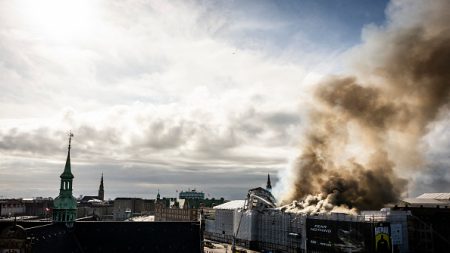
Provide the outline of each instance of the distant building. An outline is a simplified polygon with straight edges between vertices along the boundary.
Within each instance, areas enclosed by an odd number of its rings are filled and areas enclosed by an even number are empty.
[[[224,198],[217,199],[213,198],[209,199],[208,198],[204,199],[184,199],[184,202],[188,209],[189,208],[193,208],[200,209],[207,208],[211,208],[218,205],[222,204],[226,202]]]
[[[198,221],[199,217],[199,211],[198,209],[194,209],[172,208],[159,208],[157,207],[155,211],[155,221]]]
[[[209,215],[211,207],[222,204],[226,201],[222,198],[218,199],[204,199],[204,192],[197,192],[196,190],[188,191],[183,191],[179,193],[180,198],[161,198],[158,189],[158,192],[155,207],[155,221],[195,221],[199,219],[201,213],[207,212]]]
[[[93,216],[97,220],[105,221],[109,221],[113,220],[113,202],[111,201],[90,201],[86,203],[79,203],[77,209],[77,216],[78,218],[89,217]]]
[[[25,204],[23,203],[21,199],[2,199],[4,200],[0,200],[0,216],[11,216],[24,215],[26,212]]]
[[[179,194],[179,198],[182,199],[198,199],[200,200],[205,198],[205,194],[202,192],[198,192],[194,189],[195,190],[187,191],[181,191]]]
[[[70,151],[71,147],[71,140],[74,134],[70,133],[69,138],[68,152],[65,167],[63,172],[60,176],[61,179],[59,196],[54,200],[53,207],[53,221],[65,223],[69,226],[73,223],[77,216],[77,203],[76,199],[72,196],[72,182],[74,177],[71,171]]]
[[[98,194],[99,195],[93,196],[83,196],[80,201],[82,203],[93,202],[95,201],[100,202],[104,201],[104,190],[103,177],[103,173],[102,173],[99,187]]]
[[[433,252],[448,252],[450,245],[450,193],[425,193],[415,198],[405,198],[396,205],[390,208],[393,210],[398,210],[410,212],[411,215],[408,216],[408,223],[409,247],[412,252],[430,253]]]
[[[144,199],[138,198],[129,198],[121,197],[115,199],[114,202],[113,216],[115,221],[125,220],[141,213],[144,207],[143,200]]]
[[[77,216],[79,218],[88,217],[92,216],[99,220],[113,220],[113,201],[104,201],[104,184],[103,173],[102,173],[99,186],[98,195],[94,196],[86,196],[80,197],[78,205]]]
[[[28,216],[36,216],[42,218],[47,218],[51,214],[51,210],[53,207],[53,199],[51,198],[47,198],[37,197],[39,198],[27,199],[22,199],[22,202],[25,206],[25,211],[26,209],[25,215]]]
[[[169,202],[169,206],[165,205],[168,203],[165,201],[160,201],[156,203],[155,216],[155,221],[198,221],[199,215],[199,210],[196,208],[189,208],[185,199],[174,200]]]
[[[194,189],[195,190],[185,191],[181,191],[179,194],[179,199],[182,199],[186,201],[187,207],[188,208],[197,208],[211,207],[222,204],[225,202],[224,198],[217,199],[213,198],[210,199],[208,198],[205,199],[205,195],[203,192],[199,192]]]
[[[0,199],[0,216],[6,217],[7,216],[33,216],[41,218],[47,217],[51,214],[51,210],[53,206],[53,198],[47,198],[37,197],[39,198],[9,199]]]
[[[177,198],[173,198],[167,197],[160,198],[160,196],[158,192],[158,196],[155,202],[155,207],[156,209],[159,205],[160,206],[168,208],[171,208],[175,206],[177,207],[181,204],[180,203]],[[183,202],[184,204],[184,199]]]
[[[131,198],[122,197],[114,199],[113,215],[113,219],[117,221],[124,220],[128,219],[135,216],[150,215],[154,214],[155,210],[155,200],[149,199],[150,200],[145,200],[141,198]]]
[[[156,202],[154,199],[144,199],[144,212],[142,212],[146,215],[153,215],[155,214]]]

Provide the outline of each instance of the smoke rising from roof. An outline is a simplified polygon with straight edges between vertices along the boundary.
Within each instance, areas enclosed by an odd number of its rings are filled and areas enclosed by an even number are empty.
[[[450,102],[450,72],[448,66],[450,59],[450,2],[445,0],[432,2],[399,0],[391,2],[387,12],[389,23],[384,27],[369,27],[363,32],[364,43],[350,53],[354,64],[353,73],[346,76],[330,76],[316,87],[314,104],[309,112],[310,122],[298,160],[293,169],[296,177],[292,182],[291,191],[284,196],[284,203],[307,198],[311,195],[325,196],[332,194],[333,198],[319,197],[333,205],[361,209],[375,209],[398,200],[406,188],[408,182],[397,175],[406,175],[407,171],[419,168],[422,164],[420,140],[427,132],[427,126],[448,111]],[[329,206],[325,211],[333,209]]]

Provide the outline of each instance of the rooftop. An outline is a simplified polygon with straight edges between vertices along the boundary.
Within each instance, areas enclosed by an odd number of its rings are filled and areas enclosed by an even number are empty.
[[[214,207],[214,209],[226,209],[231,210],[241,208],[243,208],[245,203],[245,200],[233,200],[231,201],[230,201],[220,205]]]
[[[403,203],[407,205],[416,206],[426,206],[430,207],[443,206],[450,206],[450,193],[425,193],[415,198],[406,198],[401,201]]]
[[[425,193],[417,197],[419,199],[428,199],[445,200],[450,200],[450,193]]]

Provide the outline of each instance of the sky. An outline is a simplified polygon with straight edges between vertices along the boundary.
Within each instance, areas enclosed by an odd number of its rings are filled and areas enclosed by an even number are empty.
[[[315,84],[326,75],[346,73],[348,51],[362,43],[362,35],[367,28],[384,26],[388,1],[357,0],[239,1],[158,1],[47,0],[37,1],[14,0],[0,2],[0,197],[56,197],[67,151],[69,129],[74,133],[71,156],[75,195],[95,195],[103,172],[106,198],[129,197],[155,198],[158,188],[162,196],[175,196],[177,191],[196,189],[206,193],[209,198],[243,199],[249,188],[263,186],[269,172],[274,185],[298,153],[302,131],[307,123],[305,108]],[[438,156],[437,162],[449,163],[448,121],[432,129],[427,140],[440,139],[437,152],[430,151],[429,157]],[[426,185],[427,174],[419,176],[423,182],[421,190],[433,190],[433,186]],[[447,134],[446,140],[438,137]]]

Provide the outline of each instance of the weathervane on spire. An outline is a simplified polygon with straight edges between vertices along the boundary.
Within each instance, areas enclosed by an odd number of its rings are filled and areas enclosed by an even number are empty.
[[[74,137],[73,133],[72,133],[70,130],[68,134],[69,138],[69,145],[68,147],[70,150],[71,146],[71,141],[72,137]]]

